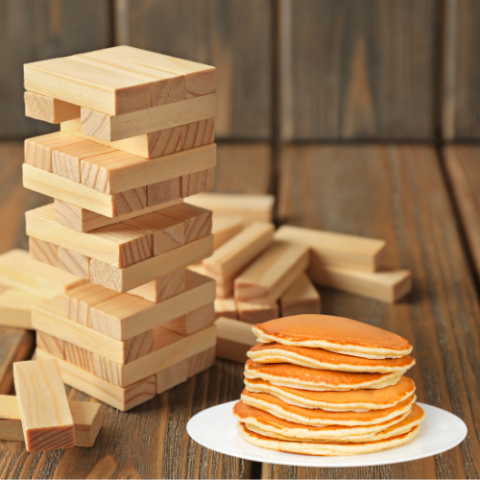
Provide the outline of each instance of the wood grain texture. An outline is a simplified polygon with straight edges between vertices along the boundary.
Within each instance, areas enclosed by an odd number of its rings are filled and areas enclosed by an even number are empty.
[[[174,2],[167,0],[148,1],[144,0],[117,0],[117,42],[209,64],[217,66],[217,87],[218,105],[216,119],[216,133],[219,138],[236,138],[269,139],[271,132],[271,74],[272,70],[271,53],[272,4],[267,0],[234,0],[226,3],[221,0],[182,0]],[[248,25],[248,35],[245,34],[244,25]]]
[[[159,277],[136,288],[128,292],[129,294],[137,296],[154,303],[158,303],[184,291],[186,287],[186,276],[185,269],[180,269],[165,276]]]
[[[35,260],[45,263],[54,267],[59,267],[58,255],[59,247],[56,245],[47,241],[40,240],[30,236],[29,239],[29,249],[30,257]]]
[[[438,3],[431,0],[414,0],[387,2],[379,0],[342,1],[286,0],[281,3],[280,39],[281,43],[280,69],[281,115],[281,130],[283,139],[312,140],[369,139],[433,139],[435,126],[434,111],[434,77],[438,60],[435,47],[438,40],[436,27]]]

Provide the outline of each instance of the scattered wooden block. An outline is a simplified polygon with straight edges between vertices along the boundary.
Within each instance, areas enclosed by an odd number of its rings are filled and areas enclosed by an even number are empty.
[[[184,198],[195,195],[199,193],[206,192],[214,187],[214,168],[209,169],[193,173],[182,176],[181,181],[181,196]]]
[[[217,298],[214,303],[215,315],[216,318],[222,317],[227,318],[234,319],[238,319],[238,311],[236,303],[234,298],[224,298],[226,299]]]
[[[102,426],[102,418],[101,405],[96,403],[68,400],[68,402],[75,428],[75,446],[82,447],[92,447]],[[24,442],[24,439],[17,397],[12,395],[0,395],[0,423],[2,427],[0,430],[0,440],[7,441],[15,441]]]
[[[116,141],[166,129],[181,126],[214,118],[216,111],[216,93],[165,105],[161,105],[143,110],[117,115],[111,115],[87,108],[81,108],[81,125],[83,133],[106,141]]]
[[[218,249],[218,248],[243,230],[243,218],[238,215],[226,215],[213,213],[212,218],[212,233],[214,237],[214,250]]]
[[[7,289],[0,293],[0,326],[19,328],[32,329],[31,311],[33,307],[42,302],[45,298],[31,293],[13,289]]]
[[[80,207],[111,218],[147,208],[147,196],[145,187],[141,187],[114,194],[103,193],[82,184],[31,166],[23,163],[23,186],[28,189]]]
[[[13,367],[15,388],[27,452],[68,448],[74,446],[75,442],[74,424],[68,401],[58,365],[55,360],[16,362]]]
[[[236,304],[237,304],[238,314],[239,320],[252,324],[262,323],[271,320],[279,318],[280,316],[278,303],[277,302],[270,304],[257,304],[237,301]]]
[[[90,275],[90,258],[80,253],[72,251],[62,247],[58,247],[58,267],[63,270],[70,273],[85,279],[89,281]],[[31,240],[34,237],[30,237]]]
[[[162,325],[163,327],[176,332],[182,335],[190,335],[208,327],[214,323],[215,319],[215,314],[213,302],[209,302],[209,303],[192,311],[187,313],[176,319],[170,321]]]
[[[146,260],[134,264],[124,268],[117,268],[103,262],[93,259],[90,261],[90,280],[95,283],[119,292],[126,292],[146,283],[160,276],[164,276],[176,270],[187,267],[189,265],[209,256],[213,251],[213,236],[209,235],[162,254],[157,255]]]
[[[28,117],[54,124],[69,121],[75,119],[80,118],[80,107],[57,99],[32,92],[27,91],[24,95],[25,105],[25,115]]]
[[[63,382],[68,385],[89,395],[121,411],[127,411],[153,398],[156,394],[156,376],[153,375],[127,387],[123,388],[112,384],[96,376],[85,370],[67,362],[59,359],[38,348],[36,348],[36,355],[39,360],[50,359],[55,359],[59,365]]]
[[[58,255],[59,257],[58,251],[59,247],[50,242],[41,240],[30,236],[29,241],[29,249],[30,257],[34,260],[36,260],[58,268],[59,266]]]
[[[84,284],[86,280],[31,259],[27,251],[20,250],[12,250],[0,255],[0,284],[12,288],[31,293],[46,298],[61,294],[70,289]]]
[[[385,266],[386,242],[383,240],[323,231],[286,225],[279,228],[275,233],[275,238],[279,240],[299,244],[310,248],[311,254],[311,263],[315,268],[336,267],[371,272],[376,271]]]
[[[273,214],[273,207],[275,200],[274,195],[258,195],[236,194],[203,193],[187,200],[188,203],[211,210],[215,213],[227,215],[237,215],[242,216],[246,224],[258,221],[263,222],[271,222]]]
[[[232,295],[233,289],[233,279],[229,282],[223,282],[221,277],[215,275],[209,272],[204,268],[202,264],[198,263],[188,265],[187,269],[191,271],[207,277],[211,278],[215,281],[216,289],[216,297],[219,299],[224,299],[228,298]]]
[[[170,128],[112,142],[88,135],[82,132],[80,118],[61,123],[61,131],[67,133],[73,134],[89,140],[94,141],[118,150],[149,159],[171,154],[210,144],[214,142],[214,118]]]
[[[320,295],[306,274],[301,274],[297,279],[285,292],[280,299],[280,306],[282,318],[283,317],[306,314],[320,314]]]
[[[211,279],[191,272],[186,272],[186,283],[185,290],[159,303],[153,303],[138,297],[127,294],[120,294],[94,284],[88,284],[76,289],[64,296],[63,310],[54,310],[57,315],[64,316],[87,327],[117,340],[127,340],[143,333],[151,329],[188,314],[199,308],[212,303],[215,298],[215,284]],[[56,307],[56,300],[49,303]],[[65,341],[71,341],[65,337]]]
[[[401,269],[372,272],[365,272],[354,270],[329,267],[323,269],[319,269],[316,264],[312,264],[309,268],[307,272],[313,282],[322,285],[385,302],[388,303],[395,303],[406,295],[411,291],[412,283],[412,276],[410,271]]]
[[[158,303],[182,292],[186,290],[186,274],[185,269],[180,269],[169,274],[155,279],[128,292],[128,294],[137,296],[154,303]]]
[[[221,317],[216,320],[215,324],[217,329],[216,357],[225,359],[240,363],[245,363],[248,359],[246,353],[251,347],[257,343],[256,336],[252,333],[252,328],[249,324],[228,318]]]

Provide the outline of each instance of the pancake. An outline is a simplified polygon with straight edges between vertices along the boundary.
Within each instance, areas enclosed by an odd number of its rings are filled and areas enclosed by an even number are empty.
[[[385,409],[360,412],[334,412],[321,409],[308,409],[288,404],[277,397],[264,393],[252,393],[245,389],[241,395],[241,400],[245,403],[258,409],[266,411],[271,414],[283,419],[302,424],[316,426],[343,425],[347,426],[370,425],[385,422],[404,414],[410,412],[412,404],[415,402],[416,398],[414,394],[393,407]]]
[[[419,426],[415,427],[408,432],[401,435],[374,442],[366,443],[320,443],[298,442],[286,441],[269,438],[251,431],[246,428],[245,424],[239,423],[237,427],[240,434],[245,441],[256,446],[273,450],[290,453],[309,455],[334,456],[358,455],[361,454],[374,453],[401,446],[412,440],[418,434]]]
[[[351,436],[347,438],[339,438],[335,439],[335,443],[346,443],[373,442],[383,440],[406,433],[423,421],[425,415],[423,409],[416,404],[413,404],[411,412],[401,421],[388,428],[370,436],[367,435]],[[294,441],[295,439],[266,430],[263,429],[255,425],[246,423],[247,429],[267,437],[287,441]],[[306,439],[302,439],[301,442],[321,443],[325,443],[325,440]]]
[[[251,348],[247,353],[248,357],[258,363],[288,363],[311,368],[341,371],[347,372],[380,373],[403,372],[415,365],[415,361],[411,356],[406,356],[399,358],[377,359],[368,359],[334,352],[317,348],[301,347],[287,345],[283,345],[278,343],[270,343],[268,344],[258,344]]]
[[[415,392],[415,383],[409,378],[403,376],[397,384],[382,389],[372,390],[357,390],[342,392],[324,392],[296,389],[274,385],[263,380],[245,378],[245,387],[251,392],[258,393],[267,393],[275,396],[289,404],[305,408],[320,408],[329,411],[367,411],[383,409],[393,407],[405,400]]]
[[[404,372],[398,372],[385,374],[379,373],[367,373],[343,372],[313,369],[289,364],[263,364],[248,360],[245,365],[245,377],[262,379],[278,386],[317,391],[345,391],[363,389],[380,389],[397,383],[400,379]]]
[[[281,318],[260,324],[255,325],[252,329],[254,333],[262,342],[274,342],[286,345],[320,348],[338,353],[372,359],[397,358],[410,354],[412,347],[408,341],[395,334],[379,328],[360,322],[340,317],[313,314]]]
[[[238,401],[233,408],[233,413],[236,419],[243,423],[255,426],[271,433],[281,435],[294,440],[298,439],[302,441],[309,440],[343,442],[351,439],[360,440],[367,439],[380,432],[392,427],[406,419],[409,416],[409,412],[383,423],[373,425],[349,427],[336,425],[324,427],[318,427],[300,424],[277,417],[269,413],[246,404],[242,401]]]

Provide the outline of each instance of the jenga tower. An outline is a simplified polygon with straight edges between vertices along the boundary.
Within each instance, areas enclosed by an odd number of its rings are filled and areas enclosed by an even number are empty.
[[[125,412],[214,364],[215,342],[214,311],[215,281],[184,268],[212,254],[211,211],[183,203],[184,198],[213,188],[215,160],[214,127],[216,79],[214,67],[125,46],[121,46],[79,55],[25,64],[26,114],[31,117],[60,125],[59,132],[32,138],[25,142],[24,187],[54,197],[55,202],[26,213],[27,233],[30,237],[30,253],[33,258],[74,274],[85,280],[81,285],[36,307],[32,314],[33,327],[37,330],[37,359],[54,358],[59,361],[63,382]]]

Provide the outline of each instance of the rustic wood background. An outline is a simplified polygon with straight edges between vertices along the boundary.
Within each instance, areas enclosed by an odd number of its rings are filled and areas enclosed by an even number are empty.
[[[480,0],[0,0],[0,252],[15,247],[27,248],[23,212],[51,200],[21,187],[22,139],[57,129],[23,116],[22,64],[26,62],[125,44],[214,64],[218,69],[217,138],[219,142],[216,191],[277,194],[276,221],[387,239],[391,264],[414,270],[414,290],[407,300],[393,306],[321,288],[323,312],[368,322],[401,333],[413,343],[417,365],[412,371],[420,400],[450,410],[465,420],[470,432],[463,445],[443,454],[411,463],[360,469],[301,469],[248,462],[210,452],[189,440],[184,427],[192,414],[210,406],[238,398],[242,388],[242,367],[227,361],[124,415],[104,405],[106,421],[95,448],[28,454],[20,443],[0,442],[0,478],[480,478],[480,93]],[[0,330],[0,393],[11,392],[11,362],[30,355],[31,336],[13,329]],[[71,389],[70,398],[89,400],[86,395]]]

